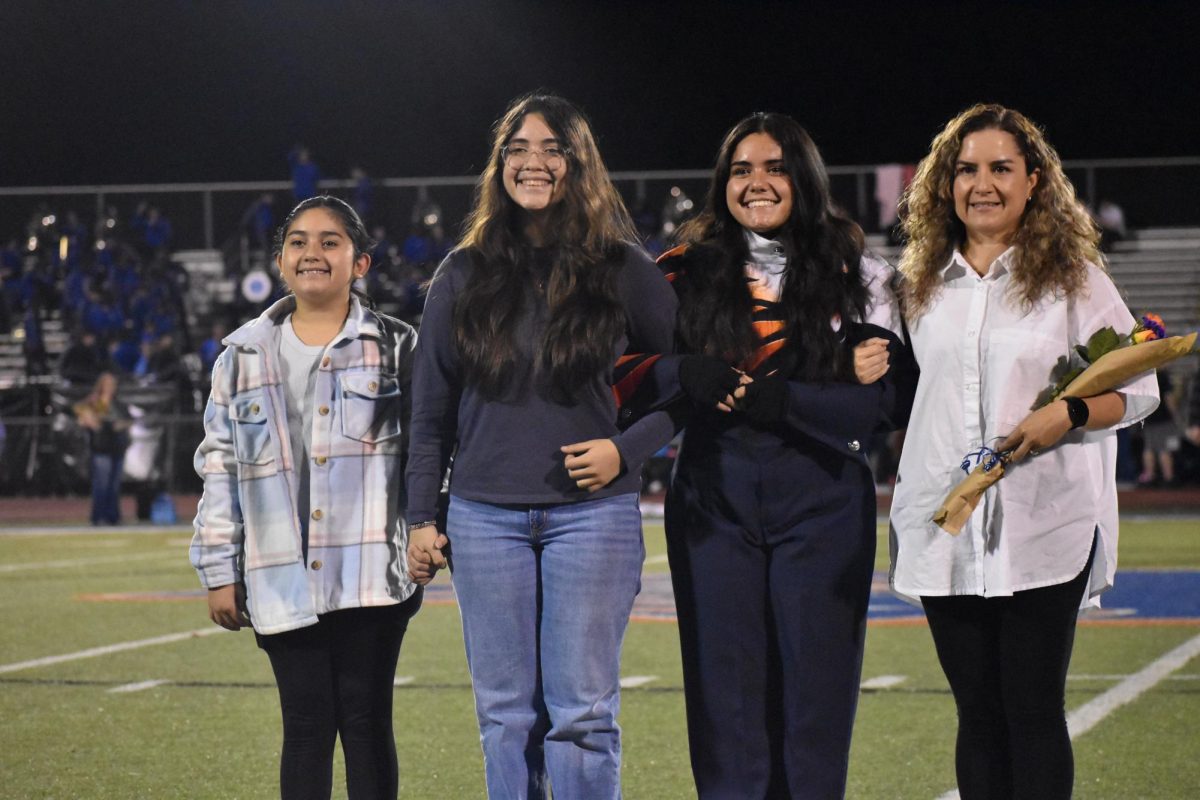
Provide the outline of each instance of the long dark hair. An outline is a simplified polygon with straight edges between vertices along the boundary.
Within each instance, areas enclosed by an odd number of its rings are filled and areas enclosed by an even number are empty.
[[[308,210],[315,208],[324,208],[340,220],[354,248],[354,256],[356,260],[364,254],[369,255],[376,243],[368,232],[364,223],[354,208],[341,199],[328,195],[319,195],[303,200],[290,211],[276,231],[273,240],[273,255],[277,260],[282,253],[287,233],[298,216]],[[369,308],[374,308],[374,302],[367,293],[356,288],[352,282],[350,292]]]
[[[624,329],[625,317],[616,291],[616,274],[625,247],[637,240],[633,224],[607,173],[586,116],[566,99],[546,94],[529,94],[516,99],[493,127],[492,154],[478,182],[459,248],[467,250],[473,263],[469,279],[456,301],[453,322],[455,339],[466,377],[488,397],[501,396],[514,372],[516,322],[535,277],[531,272],[535,256],[523,232],[523,213],[503,187],[503,149],[530,113],[540,115],[563,146],[567,160],[562,199],[550,208],[547,247],[551,264],[544,287],[550,318],[540,345],[538,368],[548,379],[544,385],[555,400],[571,403],[577,390],[611,365],[613,345]]]
[[[796,121],[782,114],[759,112],[742,119],[727,134],[719,150],[704,210],[680,229],[679,239],[692,245],[688,282],[689,290],[680,309],[678,327],[681,341],[690,349],[739,363],[751,354],[759,342],[752,325],[752,307],[743,266],[750,258],[742,226],[733,216],[725,196],[735,149],[748,134],[765,133],[780,145],[793,194],[792,211],[779,235],[791,244],[780,301],[787,333],[798,356],[797,373],[811,380],[846,378],[853,372],[830,320],[862,318],[868,296],[859,271],[864,246],[863,231],[832,202],[826,169],[814,141]]]

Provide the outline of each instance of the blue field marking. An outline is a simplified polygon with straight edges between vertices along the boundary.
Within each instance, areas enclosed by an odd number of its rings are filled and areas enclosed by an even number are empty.
[[[1118,570],[1113,588],[1102,597],[1103,609],[1112,612],[1129,610],[1133,612],[1125,617],[1180,620],[1186,619],[1200,620],[1200,571],[1152,570]]]
[[[1117,573],[1114,587],[1102,596],[1102,608],[1085,611],[1082,618],[1085,622],[1124,620],[1136,623],[1155,620],[1200,623],[1200,571],[1182,570],[1122,570]],[[869,620],[893,622],[922,620],[924,615],[920,607],[910,604],[889,591],[886,573],[878,572],[873,582],[868,616]]]

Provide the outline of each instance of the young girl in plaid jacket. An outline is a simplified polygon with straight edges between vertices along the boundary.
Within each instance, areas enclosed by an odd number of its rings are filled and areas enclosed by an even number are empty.
[[[205,481],[190,556],[208,593],[211,620],[231,631],[252,625],[258,644],[268,654],[278,685],[283,716],[281,793],[284,798],[329,798],[331,791],[334,741],[341,735],[350,798],[397,797],[398,773],[392,726],[393,681],[399,650],[409,620],[421,604],[421,591],[407,573],[403,478],[410,401],[409,388],[415,334],[409,325],[366,308],[351,287],[370,267],[370,238],[354,209],[334,197],[314,197],[299,204],[286,219],[275,241],[275,262],[292,293],[229,336],[213,370],[212,392],[204,415],[205,437],[196,454],[196,469]]]

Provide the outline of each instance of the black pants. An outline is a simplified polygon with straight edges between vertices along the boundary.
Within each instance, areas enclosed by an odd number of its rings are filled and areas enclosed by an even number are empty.
[[[398,766],[392,725],[393,685],[400,646],[410,618],[420,607],[422,589],[400,605],[349,609],[321,615],[316,625],[269,636],[257,635],[257,641],[269,657],[279,690],[284,732],[280,772],[282,800],[328,800],[332,790],[334,743],[340,734],[345,761],[348,797],[352,800],[396,799],[398,792]]]
[[[868,469],[838,456],[844,464],[840,480],[822,485],[820,476],[768,463],[760,469],[777,471],[788,488],[763,494],[793,514],[770,506],[761,516],[775,525],[758,525],[714,511],[687,485],[677,481],[667,502],[668,551],[678,613],[691,763],[700,800],[833,800],[844,796],[852,728],[857,704],[875,545],[875,499]],[[764,505],[742,498],[746,516],[756,516]]]
[[[962,800],[1054,800],[1071,797],[1073,781],[1073,755],[1065,717],[1065,683],[1072,650],[1078,611],[1090,570],[1086,566],[1077,577],[1066,583],[1016,593],[1010,597],[985,598],[976,596],[922,597],[923,604],[942,668],[947,676],[957,707],[959,724],[956,747],[956,774]]]

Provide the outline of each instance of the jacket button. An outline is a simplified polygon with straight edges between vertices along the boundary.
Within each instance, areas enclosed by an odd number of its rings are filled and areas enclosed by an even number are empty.
[[[323,405],[319,407],[318,411],[321,416],[324,416],[328,415],[330,410],[328,406]]]
[[[326,356],[322,359],[321,366],[327,368],[331,362],[331,358],[328,356]]]
[[[327,458],[323,456],[319,456],[315,458],[315,463],[319,466],[323,466],[327,462]]]
[[[372,381],[368,383],[368,390],[373,392],[378,390],[378,382]]]
[[[313,560],[310,565],[313,570],[319,570],[323,567],[323,562],[319,560]]]
[[[323,513],[321,509],[317,509],[312,512],[312,519],[320,521],[323,517]]]
[[[250,410],[252,414],[258,414],[260,411],[260,406],[257,404],[251,404]]]
[[[861,447],[859,440],[853,440],[849,442],[848,441],[847,445],[850,451],[855,452],[860,451]]]

